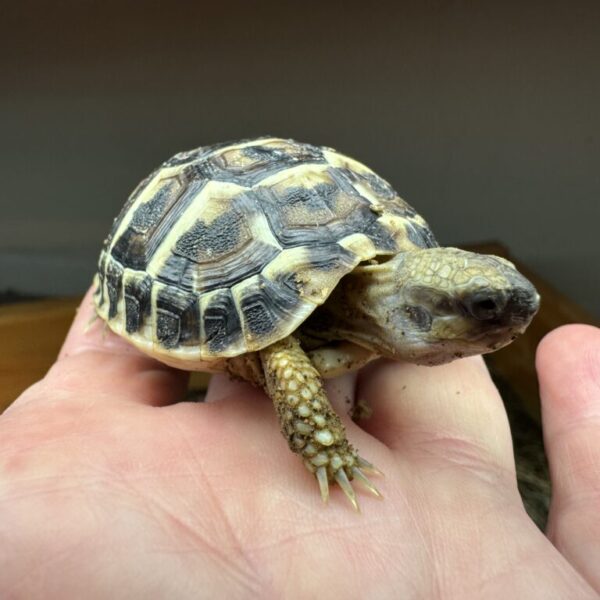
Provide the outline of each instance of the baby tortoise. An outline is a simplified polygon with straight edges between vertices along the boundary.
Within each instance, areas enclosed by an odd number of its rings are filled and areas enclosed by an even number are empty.
[[[274,402],[283,433],[292,451],[301,455],[308,470],[316,476],[323,499],[327,501],[330,483],[337,482],[355,507],[359,507],[350,480],[359,480],[375,494],[379,494],[364,473],[375,470],[346,439],[344,427],[324,393],[321,380],[360,367],[378,356],[430,365],[499,349],[524,331],[538,308],[539,297],[532,285],[506,259],[439,247],[425,220],[384,181],[366,166],[327,147],[319,147],[284,139],[266,137],[199,148],[173,156],[138,185],[116,219],[100,254],[94,297],[97,313],[116,332],[144,352],[169,365],[187,370],[226,371],[262,387]]]

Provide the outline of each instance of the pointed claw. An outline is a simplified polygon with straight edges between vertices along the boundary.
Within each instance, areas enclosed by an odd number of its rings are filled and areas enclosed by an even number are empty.
[[[364,487],[374,495],[379,498],[383,498],[382,494],[379,491],[360,469],[356,467],[352,467],[352,473],[354,478],[361,482]]]
[[[358,455],[357,460],[358,467],[364,470],[372,473],[377,475],[384,476],[384,473],[380,471],[380,470],[371,463],[367,461]]]
[[[327,472],[325,467],[321,465],[316,471],[316,475],[318,482],[322,499],[324,503],[327,503],[329,498],[329,488]]]
[[[345,469],[339,469],[335,475],[335,479],[345,494],[352,504],[354,508],[357,512],[360,512],[360,508],[354,491],[350,482],[344,470]]]

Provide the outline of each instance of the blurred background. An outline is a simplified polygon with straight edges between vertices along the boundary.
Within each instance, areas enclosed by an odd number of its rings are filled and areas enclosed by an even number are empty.
[[[90,283],[100,245],[130,190],[154,167],[177,151],[224,140],[271,134],[332,146],[366,163],[384,177],[430,222],[440,242],[446,245],[492,240],[503,241],[514,255],[596,316],[600,316],[600,2],[585,2],[295,2],[69,1],[22,0],[2,5],[0,20],[0,137],[2,144],[0,207],[0,290],[12,289],[25,294],[62,295],[82,293]]]

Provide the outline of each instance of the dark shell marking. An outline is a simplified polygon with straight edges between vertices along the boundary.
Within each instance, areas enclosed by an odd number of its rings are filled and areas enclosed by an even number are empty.
[[[204,331],[205,337],[204,342],[208,347],[210,352],[217,355],[229,347],[235,347],[241,342],[242,336],[242,332],[237,309],[230,289],[222,289],[216,291],[205,305],[203,316]]]
[[[426,223],[408,204],[399,198],[390,185],[363,165],[332,150],[275,138],[263,138],[200,148],[173,156],[138,186],[114,223],[99,260],[95,296],[98,313],[119,333],[124,334],[143,349],[157,348],[189,360],[211,360],[257,350],[293,332],[327,297],[340,279],[360,262],[378,255],[437,245]]]
[[[152,280],[149,275],[140,274],[126,281],[124,291],[126,322],[126,331],[131,334],[137,331],[141,328],[143,323],[151,314],[151,298]]]

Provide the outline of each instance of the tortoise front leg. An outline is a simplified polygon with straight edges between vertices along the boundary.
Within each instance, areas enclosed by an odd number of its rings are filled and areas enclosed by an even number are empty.
[[[308,352],[307,354],[311,362],[316,368],[321,376],[325,379],[335,377],[350,371],[354,371],[361,368],[378,356],[373,352],[350,342],[341,342],[334,345],[324,346]]]
[[[329,483],[336,480],[357,511],[358,503],[350,481],[358,478],[375,496],[381,496],[362,470],[378,472],[373,466],[362,458],[347,440],[344,427],[327,398],[318,372],[295,338],[291,336],[262,350],[260,356],[265,378],[265,389],[273,402],[280,421],[282,432],[292,451],[302,455],[306,468],[315,475],[318,481],[322,498],[326,502],[329,496]]]
[[[335,345],[322,347],[307,353],[310,360],[324,379],[338,376],[349,371],[355,371],[378,357],[371,351],[349,342],[342,342]],[[348,413],[355,422],[364,419],[371,418],[372,410],[364,399],[359,400],[355,398]]]

